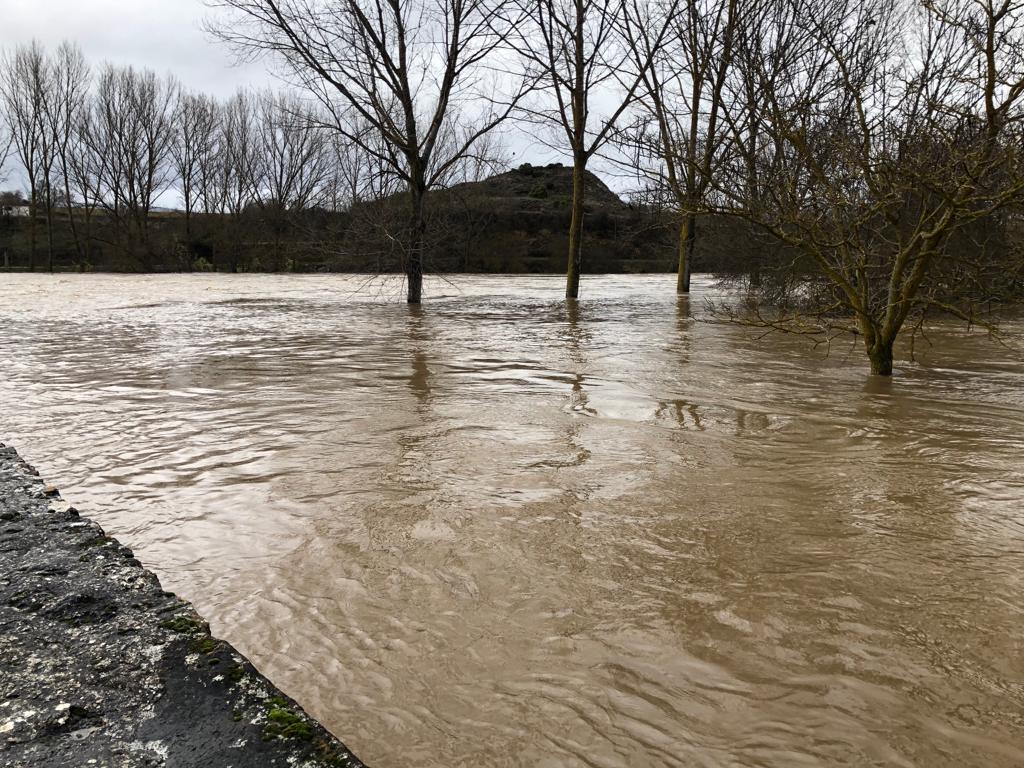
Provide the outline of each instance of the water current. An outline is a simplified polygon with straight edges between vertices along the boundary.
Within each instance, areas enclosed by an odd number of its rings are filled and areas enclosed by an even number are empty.
[[[692,300],[676,299],[672,276],[585,277],[580,304],[566,306],[559,277],[457,277],[429,280],[423,308],[407,308],[394,285],[352,276],[64,276],[0,275],[0,439],[17,447],[72,502],[118,537],[267,674],[375,768],[513,766],[615,768],[639,766],[1024,766],[1024,381],[1023,324],[1009,324],[1009,347],[953,326],[933,325],[911,365],[903,348],[892,382],[869,377],[860,348],[841,343],[825,354],[802,339],[706,322],[703,297],[717,295],[711,280],[698,278]]]

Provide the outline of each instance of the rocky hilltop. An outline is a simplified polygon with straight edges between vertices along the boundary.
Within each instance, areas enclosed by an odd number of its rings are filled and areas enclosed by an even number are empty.
[[[492,176],[482,181],[464,183],[451,187],[449,191],[462,195],[473,196],[492,201],[515,201],[522,208],[541,210],[545,208],[543,200],[556,200],[567,205],[572,193],[572,169],[557,162],[546,166],[534,166],[528,163],[513,170]],[[585,186],[588,204],[593,212],[598,209],[608,209],[621,212],[629,207],[600,178],[588,170],[585,174]]]

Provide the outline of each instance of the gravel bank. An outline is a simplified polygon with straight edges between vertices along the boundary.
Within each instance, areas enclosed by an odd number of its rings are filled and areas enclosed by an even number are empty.
[[[0,444],[0,766],[191,767],[321,766],[361,768],[363,764],[292,700],[277,689],[229,644],[211,636],[208,627],[189,604],[162,589],[157,577],[142,567],[131,552],[61,499],[11,448]]]

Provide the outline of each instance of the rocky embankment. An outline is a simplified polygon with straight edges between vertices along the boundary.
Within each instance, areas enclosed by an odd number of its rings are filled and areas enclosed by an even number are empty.
[[[280,692],[229,644],[211,636],[208,627],[189,604],[162,589],[156,576],[144,569],[131,552],[70,506],[9,448],[0,444],[0,766],[63,766],[248,768],[257,766],[360,767],[362,763],[287,696]]]

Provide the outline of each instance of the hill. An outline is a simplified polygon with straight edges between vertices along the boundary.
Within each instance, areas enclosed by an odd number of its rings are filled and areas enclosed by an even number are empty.
[[[426,202],[429,220],[426,262],[429,271],[454,272],[560,272],[565,270],[568,250],[568,231],[571,215],[572,169],[558,164],[535,166],[527,164],[481,181],[464,183],[430,193]],[[638,272],[667,271],[674,266],[673,236],[670,227],[652,213],[622,201],[596,174],[586,173],[587,202],[584,209],[585,269],[591,272]],[[401,222],[404,200],[399,198],[384,204],[374,203],[353,214],[354,232],[363,220],[363,233],[346,244],[345,253],[332,268],[352,268],[352,262],[387,247],[381,239],[386,221]]]
[[[568,251],[568,231],[571,218],[572,169],[558,164],[541,167],[526,165],[479,182],[458,185],[434,194],[438,216],[449,225],[437,230],[455,235],[447,243],[435,241],[433,254],[440,269],[453,267],[468,271],[533,272],[564,272]],[[590,272],[648,272],[672,269],[674,258],[671,232],[650,212],[624,202],[597,176],[587,171],[585,178],[586,198],[584,222],[585,269]]]

